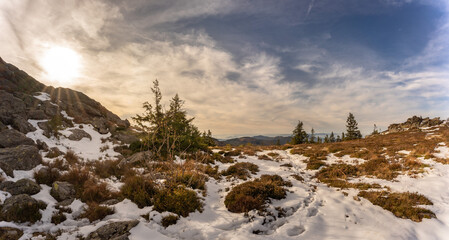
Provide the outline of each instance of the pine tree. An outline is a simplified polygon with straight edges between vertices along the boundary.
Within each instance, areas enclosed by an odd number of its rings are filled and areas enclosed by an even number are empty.
[[[293,144],[301,144],[306,142],[307,140],[307,134],[304,130],[303,127],[303,123],[300,121],[298,121],[298,123],[294,130],[293,129],[293,134],[291,142]]]
[[[309,141],[311,143],[315,143],[315,131],[312,127]]]
[[[322,139],[319,137],[317,137],[317,141],[315,142],[319,143],[322,143]]]
[[[326,143],[329,143],[329,137],[327,134],[324,139],[325,144]]]
[[[336,143],[337,142],[341,142],[342,141],[339,135],[337,135]]]
[[[379,134],[379,130],[377,128],[376,124],[374,124],[373,132],[370,134],[373,135]]]
[[[346,133],[342,132],[341,137],[341,141],[345,141],[346,139],[345,134]]]
[[[329,138],[329,142],[335,142],[336,141],[335,136],[333,132],[332,131]]]
[[[347,127],[346,136],[346,140],[349,140],[360,139],[362,136],[359,129],[358,128],[358,124],[353,114],[351,113],[349,113],[347,120],[346,129]]]

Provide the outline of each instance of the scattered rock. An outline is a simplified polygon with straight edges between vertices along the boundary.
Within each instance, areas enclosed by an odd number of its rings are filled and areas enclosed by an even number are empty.
[[[96,130],[101,134],[107,134],[109,131],[107,125],[107,120],[103,118],[94,118],[92,122],[93,125]]]
[[[11,124],[13,127],[14,128],[21,132],[27,134],[25,133],[36,131],[36,128],[31,125],[25,118],[20,117],[16,117],[12,122],[12,124]]]
[[[22,230],[10,227],[0,227],[0,239],[7,240],[18,240],[23,235],[23,231]]]
[[[78,141],[82,139],[83,138],[89,138],[91,141],[92,139],[91,135],[84,131],[85,130],[77,129],[71,129],[73,130],[69,130],[73,133],[67,138],[73,141]]]
[[[35,182],[29,179],[21,179],[16,182],[8,181],[7,181],[0,183],[0,190],[8,192],[12,195],[16,195],[23,194],[33,195],[39,193],[41,189],[39,185]]]
[[[407,121],[403,123],[397,124],[391,124],[388,128],[388,132],[392,133],[405,131],[409,129],[416,129],[424,127],[430,127],[437,126],[443,123],[445,121],[440,120],[440,118],[438,117],[431,119],[428,117],[424,118],[416,116],[407,119]]]
[[[122,160],[119,164],[119,166],[122,166],[128,164],[132,164],[143,163],[148,160],[151,159],[152,155],[151,151],[142,151],[144,152],[139,152],[134,154],[129,157]]]
[[[34,145],[34,141],[31,139],[25,136],[25,134],[13,129],[7,129],[0,132],[0,148],[15,147],[19,145]]]
[[[6,125],[12,124],[13,120],[18,117],[25,118],[26,116],[26,107],[22,100],[3,90],[0,90],[0,121],[4,123]]]
[[[0,217],[3,221],[24,223],[22,222],[29,222],[33,223],[41,219],[41,214],[38,209],[45,209],[46,204],[33,198],[28,195],[24,194],[19,194],[21,195],[16,195],[6,199],[0,211]]]
[[[24,145],[20,145],[13,148],[0,148],[0,161],[8,165],[14,170],[31,170],[42,162],[42,159],[36,146]]]
[[[73,185],[67,182],[63,182],[57,181],[53,183],[52,188],[50,192],[50,195],[56,199],[57,201],[72,200],[72,202],[75,197],[75,193],[76,195],[75,189]]]
[[[119,141],[124,144],[130,144],[134,142],[139,140],[139,138],[134,135],[130,134],[122,133],[119,132],[117,133],[118,132],[114,133],[113,138]]]
[[[59,150],[60,149],[56,147],[52,147],[49,151],[45,156],[45,157],[50,158],[55,158],[64,154],[63,152]]]
[[[13,169],[7,164],[3,162],[0,161],[0,169],[2,169],[5,173],[6,175],[10,177],[14,177]]]
[[[114,205],[120,202],[118,199],[110,199],[105,201],[101,204],[104,205],[109,205],[107,206],[111,205]]]
[[[108,240],[112,239],[117,240],[129,240],[128,236],[130,235],[129,231],[136,226],[139,222],[138,220],[132,220],[130,221],[116,222],[108,224],[99,228],[95,231],[89,234],[86,240]]]
[[[49,149],[48,145],[44,142],[38,139],[36,142],[37,146],[39,150],[48,151]]]
[[[38,120],[43,120],[47,119],[47,116],[43,110],[39,110],[33,109],[28,112],[28,117],[29,119]]]

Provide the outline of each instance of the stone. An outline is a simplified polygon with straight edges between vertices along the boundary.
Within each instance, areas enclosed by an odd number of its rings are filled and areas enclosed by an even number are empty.
[[[25,136],[25,134],[13,129],[7,129],[0,132],[0,148],[13,147],[15,147],[19,145],[34,145],[34,141],[31,139]]]
[[[39,120],[43,120],[48,119],[48,118],[44,111],[43,110],[39,110],[34,109],[30,110],[29,109],[27,116],[28,114],[28,119]]]
[[[26,194],[19,194],[6,199],[0,211],[0,217],[3,221],[23,223],[24,222],[29,222],[33,223],[41,219],[41,214],[38,209],[45,209],[45,203],[40,202]]]
[[[147,161],[152,158],[152,154],[151,151],[144,151],[142,152],[138,152],[134,154],[129,157],[122,160],[119,164],[119,166],[123,166],[127,164],[132,164],[143,163]]]
[[[45,156],[45,157],[50,158],[55,158],[64,154],[63,152],[59,150],[60,149],[56,147],[52,147],[49,151]]]
[[[27,134],[25,133],[36,131],[36,128],[29,123],[25,118],[17,116],[17,117],[14,118],[11,125],[12,125],[13,128],[16,129],[21,132]]]
[[[0,239],[7,240],[16,240],[20,239],[23,234],[23,231],[19,229],[10,227],[0,227]]]
[[[44,142],[38,139],[36,142],[36,144],[39,150],[48,151],[49,151],[49,149],[48,145]]]
[[[5,173],[6,175],[10,177],[14,177],[13,169],[7,164],[3,162],[0,162],[0,169],[2,169]]]
[[[102,201],[102,205],[114,205],[120,202],[118,199],[111,199],[107,200],[103,202]]]
[[[12,195],[16,195],[23,194],[33,195],[39,193],[41,189],[41,188],[37,183],[29,179],[21,179],[16,182],[8,181],[7,181],[0,183],[0,190],[8,192]]]
[[[137,220],[130,220],[132,221],[115,222],[105,225],[99,228],[95,231],[89,234],[86,240],[129,240],[128,236],[130,235],[129,231],[133,228],[138,225],[139,221]]]
[[[107,121],[105,119],[101,118],[94,118],[92,122],[92,124],[97,131],[101,134],[107,134],[109,131],[107,125]]]
[[[25,118],[26,116],[26,107],[23,101],[9,93],[3,90],[0,90],[0,121],[4,123],[6,125],[11,125],[14,119],[18,117]]]
[[[50,192],[50,195],[56,199],[59,202],[66,200],[73,200],[75,197],[76,192],[74,186],[71,184],[67,182],[63,182],[57,181],[52,184],[52,188]]]
[[[79,141],[83,138],[89,138],[91,141],[92,139],[91,135],[84,131],[85,130],[77,129],[71,129],[73,130],[69,130],[73,133],[67,138],[73,141]]]
[[[0,162],[4,163],[14,170],[30,170],[39,165],[42,161],[42,159],[38,149],[36,146],[26,145],[21,145],[11,148],[0,148]]]

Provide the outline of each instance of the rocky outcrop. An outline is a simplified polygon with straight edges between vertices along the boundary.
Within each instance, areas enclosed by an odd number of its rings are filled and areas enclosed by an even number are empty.
[[[29,179],[21,179],[16,182],[8,181],[7,181],[0,183],[0,190],[8,192],[12,195],[16,195],[23,194],[33,195],[39,193],[41,189],[39,185],[35,182]]]
[[[13,129],[7,129],[0,132],[0,148],[15,147],[19,145],[34,145],[34,141],[31,139],[25,136],[24,134]]]
[[[123,166],[129,164],[133,165],[134,164],[144,163],[152,158],[152,154],[151,151],[142,151],[144,152],[139,152],[134,154],[129,157],[122,160],[121,161],[119,164],[119,166]]]
[[[76,195],[75,189],[73,185],[67,182],[61,182],[57,181],[52,184],[52,188],[50,192],[50,195],[55,198],[59,202],[67,200],[73,200],[75,197],[75,193]]]
[[[24,145],[20,145],[12,148],[0,148],[0,162],[7,165],[14,170],[31,170],[42,162],[42,159],[36,146]]]
[[[416,129],[426,127],[430,127],[437,126],[443,123],[445,121],[440,120],[440,118],[438,117],[431,119],[428,117],[424,118],[416,116],[407,119],[407,121],[403,123],[397,124],[391,124],[388,128],[388,132],[392,133],[405,131],[411,129]]]
[[[79,141],[83,138],[87,138],[91,140],[92,140],[92,136],[83,130],[79,129],[71,129],[73,130],[69,130],[73,133],[67,138],[73,141]]]
[[[112,240],[110,239],[119,240],[129,240],[128,236],[130,235],[129,231],[133,228],[138,225],[139,221],[137,220],[134,220],[130,221],[116,222],[108,224],[99,228],[95,231],[89,234],[86,240]]]
[[[31,222],[33,223],[41,219],[41,214],[38,209],[46,209],[46,204],[33,198],[28,195],[24,194],[19,194],[21,195],[16,195],[6,199],[0,211],[0,219],[4,221],[13,222],[17,222],[21,223],[26,222]]]
[[[27,114],[28,114],[28,118],[30,119],[37,120],[43,120],[48,119],[48,118],[44,111],[39,109],[38,110],[34,109],[30,109],[32,110],[29,110]]]

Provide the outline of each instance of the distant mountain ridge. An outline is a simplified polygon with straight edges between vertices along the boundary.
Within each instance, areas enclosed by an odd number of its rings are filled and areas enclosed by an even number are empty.
[[[235,146],[244,145],[249,143],[253,145],[260,145],[264,146],[280,144],[281,145],[288,143],[291,141],[291,136],[277,136],[273,137],[261,135],[258,135],[250,137],[250,136],[239,137],[227,139],[222,140],[216,139],[216,144],[219,146],[224,146],[228,145]],[[323,138],[327,135],[330,135],[327,133],[315,133],[314,136],[317,137]]]

